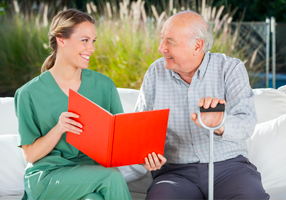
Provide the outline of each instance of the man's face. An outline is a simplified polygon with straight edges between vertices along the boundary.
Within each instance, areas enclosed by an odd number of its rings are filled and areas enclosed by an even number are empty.
[[[185,25],[178,20],[174,20],[172,19],[165,22],[161,32],[161,41],[159,49],[158,49],[165,59],[165,67],[178,73],[188,73],[193,70],[194,70],[192,66],[193,62],[193,55],[195,47],[194,43],[190,45],[190,33],[189,29],[184,26]]]

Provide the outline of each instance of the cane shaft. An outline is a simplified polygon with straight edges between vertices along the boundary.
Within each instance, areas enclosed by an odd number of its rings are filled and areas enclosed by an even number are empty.
[[[214,138],[213,130],[209,130],[210,134],[209,152],[209,157],[210,155],[209,162],[209,174],[208,189],[209,187],[208,198],[209,200],[213,200],[214,183],[214,172],[213,155],[213,136]]]

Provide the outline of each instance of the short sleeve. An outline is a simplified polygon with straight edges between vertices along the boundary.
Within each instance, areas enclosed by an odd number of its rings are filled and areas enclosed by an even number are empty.
[[[110,100],[111,104],[110,111],[112,114],[124,113],[121,101],[116,87],[115,86],[114,84],[111,90],[111,102]]]
[[[19,89],[20,90],[17,90],[14,98],[15,110],[18,121],[19,126],[18,127],[18,134],[19,132],[18,139],[18,146],[33,144],[34,141],[38,138],[42,136],[40,130],[37,125],[37,118],[33,108],[33,103],[29,94],[28,91]]]

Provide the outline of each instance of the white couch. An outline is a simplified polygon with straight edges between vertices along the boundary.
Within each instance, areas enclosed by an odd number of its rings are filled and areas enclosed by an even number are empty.
[[[252,137],[248,140],[249,150],[249,158],[257,167],[261,173],[263,186],[270,195],[272,200],[286,200],[286,99],[285,88],[279,88],[278,90],[272,89],[254,89],[255,97],[255,102],[258,118],[258,123]],[[17,119],[14,112],[14,107],[13,98],[0,98],[0,199],[12,199],[17,200],[21,199],[23,192],[23,176],[26,163],[23,157],[22,150],[17,147],[17,132],[18,126]],[[146,195],[146,191],[151,181],[150,173],[145,174],[147,175],[127,183],[133,199],[144,199]],[[118,89],[123,106],[125,112],[132,112],[138,95],[138,90],[126,89]],[[127,181],[135,178],[130,174],[124,174]]]

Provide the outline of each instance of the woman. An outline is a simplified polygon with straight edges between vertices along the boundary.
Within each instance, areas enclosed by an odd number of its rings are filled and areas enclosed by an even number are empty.
[[[66,133],[67,131],[77,134],[81,134],[83,126],[71,118],[79,118],[75,113],[67,112],[68,100],[68,92],[69,88],[73,89],[104,108],[114,114],[123,112],[122,106],[120,100],[117,90],[111,79],[99,73],[87,69],[90,56],[95,50],[94,43],[96,39],[94,20],[86,14],[80,11],[71,9],[71,10],[64,11],[55,16],[50,26],[49,37],[50,46],[53,50],[42,66],[42,74],[33,79],[16,91],[15,98],[15,108],[19,123],[19,145],[23,150],[25,158],[28,162],[24,178],[25,188],[25,194],[24,198],[31,199],[131,199],[126,183],[123,177],[116,168],[105,168],[99,165],[87,156],[66,142]],[[143,166],[147,169],[152,170],[159,168],[166,161],[158,161],[158,157],[154,156]]]

